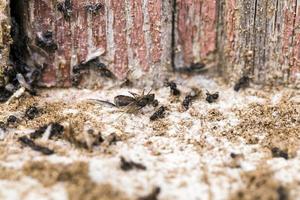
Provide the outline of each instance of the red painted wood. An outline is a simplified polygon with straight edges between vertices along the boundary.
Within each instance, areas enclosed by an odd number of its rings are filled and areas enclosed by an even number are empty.
[[[171,25],[172,11],[171,2],[168,3],[160,1],[148,0],[129,0],[125,1],[103,0],[93,0],[89,1],[81,0],[71,0],[72,4],[72,14],[70,19],[65,19],[64,14],[58,11],[56,2],[48,0],[42,1],[36,1],[29,2],[27,8],[27,13],[29,13],[28,31],[31,32],[30,38],[33,42],[38,32],[44,32],[48,30],[53,31],[58,48],[56,52],[48,52],[49,58],[45,64],[45,69],[42,80],[42,85],[51,86],[61,86],[66,87],[71,86],[72,72],[73,66],[86,61],[96,53],[100,60],[107,65],[117,78],[122,79],[126,78],[129,71],[141,71],[145,75],[158,66],[170,67],[170,52],[166,49],[171,49],[171,34],[170,34],[162,40],[162,32],[166,30],[171,33]],[[96,13],[91,13],[86,10],[86,6],[95,4],[98,3],[104,6]]]
[[[190,66],[193,63],[201,61],[211,54],[216,50],[216,28],[217,16],[216,1],[194,0],[177,0],[176,31],[176,67]]]
[[[69,20],[65,19],[62,13],[57,10],[57,3],[49,0],[40,1],[35,0],[28,2],[27,12],[29,16],[28,29],[32,52],[41,57],[34,43],[37,34],[48,30],[53,31],[58,48],[55,53],[49,52],[45,62],[45,69],[41,84],[48,86],[71,86],[74,66],[80,63],[85,62],[93,55],[97,55],[119,79],[130,78],[144,83],[147,79],[153,83],[163,78],[171,63],[172,17],[173,1],[143,0],[126,0],[122,1],[106,0],[72,0],[72,14]],[[300,61],[300,29],[300,5],[299,0],[284,0],[280,1],[270,0],[253,1],[249,0],[222,0],[218,1],[194,0],[176,0],[175,25],[175,58],[174,62],[176,67],[185,67],[197,62],[218,62],[218,68],[223,72],[226,79],[234,81],[243,75],[250,75],[255,83],[264,84],[284,84],[297,85],[299,81]],[[86,10],[86,5],[92,5],[98,3],[104,6],[97,13],[91,13]]]

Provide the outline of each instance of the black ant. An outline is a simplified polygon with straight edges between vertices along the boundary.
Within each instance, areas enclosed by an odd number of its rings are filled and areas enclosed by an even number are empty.
[[[207,91],[206,96],[207,94],[206,100],[208,103],[212,103],[216,101],[219,97],[219,93],[218,92],[211,94],[211,93]]]
[[[193,63],[188,67],[178,68],[174,71],[176,71],[180,73],[185,73],[189,74],[200,73],[206,70],[205,66],[207,66],[203,63],[199,62],[195,63]]]
[[[182,104],[186,111],[187,110],[188,110],[190,106],[191,102],[199,96],[200,92],[197,88],[194,88],[192,92],[186,96]]]
[[[235,85],[234,88],[234,89],[237,93],[241,88],[245,88],[249,85],[250,79],[248,76],[244,76],[242,77],[241,77]]]
[[[62,14],[63,12],[64,18],[69,20],[71,18],[72,14],[72,9],[73,11],[72,4],[71,0],[66,0],[63,2],[59,2],[57,5],[58,12],[59,10]]]
[[[58,45],[54,42],[53,35],[52,31],[47,31],[43,33],[38,33],[37,36],[36,40],[37,46],[41,47],[42,48],[51,52],[53,52],[58,49]]]
[[[73,85],[78,85],[80,81],[81,77],[82,71],[88,70],[88,69],[92,68],[99,71],[100,75],[103,77],[105,77],[113,79],[115,78],[114,74],[110,71],[104,63],[100,62],[101,61],[97,58],[96,58],[87,62],[83,62],[77,65],[73,66],[72,72],[73,70],[73,75],[72,79]]]
[[[175,96],[179,96],[181,93],[177,88],[177,84],[175,82],[171,81],[172,82],[167,82],[164,84],[168,87],[170,87],[171,94]]]
[[[150,117],[151,122],[152,121],[156,120],[160,118],[164,118],[165,117],[165,113],[166,107],[162,106]]]
[[[30,106],[25,112],[25,117],[30,120],[34,119],[35,117],[39,115],[40,111],[37,107],[33,106]]]
[[[104,7],[104,5],[100,3],[95,3],[97,4],[90,4],[85,6],[86,10],[90,13],[95,15],[96,14],[100,11],[98,10],[102,10]]]

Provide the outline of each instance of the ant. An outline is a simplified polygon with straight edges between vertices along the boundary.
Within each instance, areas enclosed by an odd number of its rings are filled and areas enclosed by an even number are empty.
[[[57,8],[59,12],[63,13],[64,17],[64,18],[69,20],[71,18],[72,14],[72,9],[73,11],[72,4],[71,0],[65,0],[64,2],[60,2],[57,4]]]
[[[122,107],[126,108],[125,112],[130,113],[135,113],[143,108],[148,105],[154,105],[154,107],[157,103],[157,101],[155,99],[155,94],[151,93],[151,89],[145,96],[144,91],[143,91],[141,95],[139,95],[135,93],[129,92],[132,96],[120,95],[116,96],[114,99],[114,103],[112,103],[108,101],[98,100],[94,100],[101,103],[105,103],[118,108],[122,108]]]
[[[40,31],[37,35],[36,41],[37,45],[38,46],[51,52],[53,52],[58,49],[58,45],[54,42],[53,38],[53,34],[52,31],[47,31],[43,33],[41,32]]]
[[[242,77],[241,77],[235,85],[234,88],[234,89],[237,93],[240,89],[245,88],[249,85],[250,79],[248,76],[244,76]]]
[[[195,63],[193,63],[188,67],[178,68],[174,71],[176,71],[180,73],[192,74],[196,73],[200,73],[206,70],[205,66],[207,66],[203,63],[199,62]]]
[[[187,110],[188,110],[191,104],[191,102],[199,96],[200,92],[197,88],[194,88],[192,92],[186,96],[182,104],[186,111]]]
[[[80,82],[81,76],[83,72],[84,71],[85,71],[92,68],[93,69],[97,70],[103,78],[104,77],[113,79],[115,78],[114,74],[110,71],[104,63],[100,62],[99,58],[95,58],[87,62],[83,62],[77,65],[73,66],[72,72],[73,70],[73,75],[72,79],[73,85],[78,85]]]
[[[154,121],[160,118],[164,118],[165,117],[165,113],[166,107],[162,106],[150,117],[151,122],[152,121]]]
[[[90,13],[95,15],[99,12],[100,8],[102,10],[104,7],[104,5],[100,3],[95,3],[97,4],[90,4],[85,6],[85,9]]]
[[[207,94],[206,100],[208,103],[212,103],[216,101],[219,97],[219,93],[218,92],[211,94],[211,93],[207,91],[206,96]]]
[[[167,82],[166,81],[165,86],[170,87],[171,94],[175,96],[179,96],[181,94],[180,90],[177,89],[177,84],[175,82],[171,81],[172,82]]]

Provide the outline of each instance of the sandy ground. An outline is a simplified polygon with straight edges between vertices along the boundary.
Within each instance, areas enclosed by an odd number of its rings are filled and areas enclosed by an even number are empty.
[[[230,199],[300,199],[300,157],[299,153],[300,133],[300,92],[286,89],[269,91],[254,89],[247,89],[239,92],[201,76],[196,76],[188,80],[180,79],[175,80],[181,92],[181,97],[170,96],[170,88],[162,88],[153,92],[161,105],[168,107],[164,118],[151,122],[150,117],[158,108],[149,106],[134,114],[125,113],[117,108],[89,101],[91,99],[113,100],[116,95],[123,94],[127,95],[129,90],[141,94],[141,90],[130,88],[105,88],[99,91],[70,89],[62,89],[42,90],[37,97],[24,96],[8,105],[0,103],[0,121],[6,122],[10,114],[18,118],[17,122],[11,124],[1,133],[0,160],[0,199],[147,199],[171,200]],[[55,151],[50,155],[44,155],[20,143],[18,137],[28,136],[38,128],[56,121],[65,127],[61,136],[50,139],[43,137],[32,140],[36,143]],[[193,103],[187,112],[182,106],[182,101],[194,86],[203,92]],[[34,104],[40,111],[32,121],[24,116],[26,109]],[[206,90],[219,93],[221,97],[214,103],[210,104],[205,99]],[[121,157],[140,165],[128,170],[122,169]],[[91,140],[99,137],[104,140],[89,148],[85,145]],[[94,130],[94,135],[87,138],[86,133],[87,128]],[[152,191],[159,187],[161,191],[151,195]],[[71,134],[74,138],[70,139]]]

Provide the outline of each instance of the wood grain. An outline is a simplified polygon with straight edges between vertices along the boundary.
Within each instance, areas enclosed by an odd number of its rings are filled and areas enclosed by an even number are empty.
[[[204,60],[208,59],[209,56],[214,54],[216,49],[216,38],[217,34],[216,27],[217,7],[216,1],[196,0],[177,0],[176,4],[175,31],[175,66],[178,68],[183,67],[187,67],[194,63],[201,62]]]
[[[258,0],[254,1],[250,0],[223,0],[218,3],[219,16],[218,19],[218,58],[220,69],[223,75],[229,80],[234,81],[245,75],[252,77],[254,83],[266,85],[283,85],[295,87],[299,87],[300,77],[300,68],[298,60],[299,56],[299,13],[300,3],[296,0]]]
[[[72,68],[78,64],[86,61],[90,58],[94,56],[98,57],[115,75],[119,79],[123,79],[129,76],[133,79],[138,79],[156,76],[160,76],[160,72],[165,71],[170,66],[171,50],[171,26],[172,10],[171,1],[137,0],[113,1],[115,0],[93,0],[89,1],[81,0],[71,0],[72,6],[72,12],[69,19],[65,19],[64,15],[56,9],[59,2],[47,0],[42,1],[38,0],[30,0],[27,7],[27,12],[29,16],[28,31],[32,42],[39,32],[52,31],[55,36],[55,40],[58,45],[58,50],[54,52],[48,52],[49,56],[45,65],[45,71],[42,82],[45,86],[61,86],[66,87],[71,86],[72,72]],[[92,13],[87,11],[86,6],[97,4],[102,5],[98,12]]]
[[[65,1],[37,0],[29,0],[26,5],[24,19],[27,25],[28,35],[33,59],[42,60],[44,68],[44,72],[41,85],[67,87],[72,86],[73,70],[74,66],[87,61],[93,57],[98,57],[101,62],[107,65],[118,79],[124,79],[128,78],[142,85],[154,85],[163,81],[172,64],[177,68],[187,67],[194,63],[201,62],[209,64],[213,63],[222,76],[229,82],[234,82],[242,76],[250,76],[253,83],[265,85],[283,85],[295,87],[300,87],[300,0],[214,0],[210,1],[202,0],[168,0],[164,1],[146,0],[126,0],[122,1],[106,0],[64,0],[71,2],[72,6],[69,18],[57,9],[57,5]],[[53,32],[54,40],[59,48],[54,52],[43,52],[36,48],[36,36],[48,31]],[[80,84],[104,81],[98,74],[91,70]],[[101,5],[97,12],[87,10],[87,6],[92,6]]]

